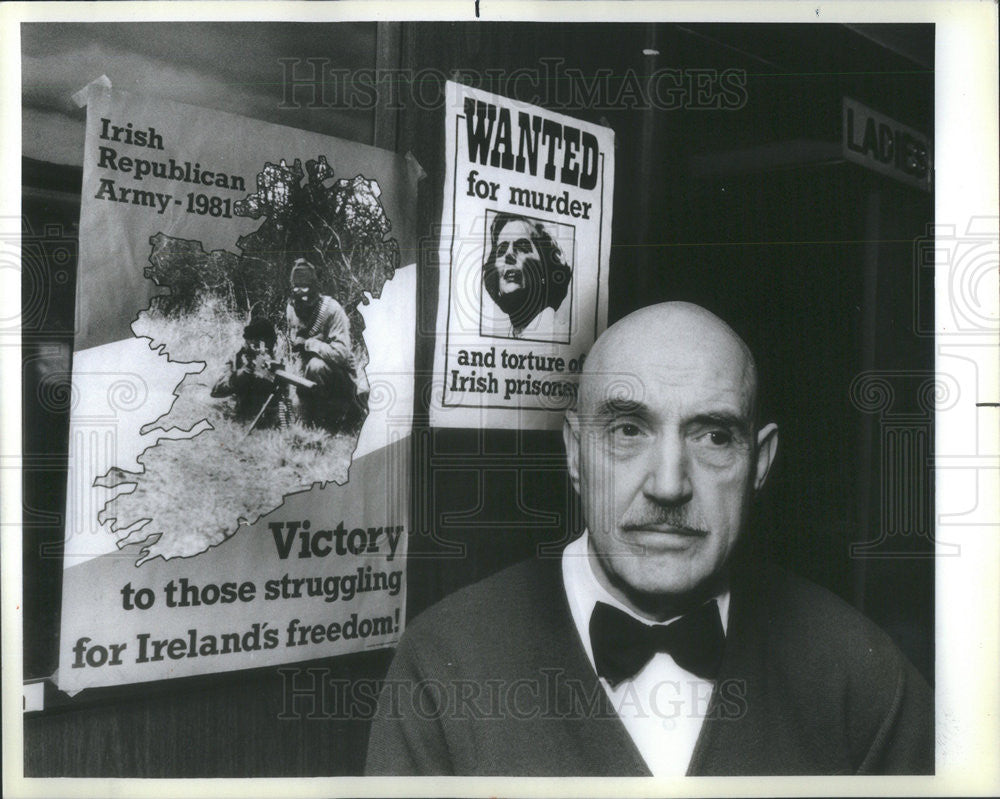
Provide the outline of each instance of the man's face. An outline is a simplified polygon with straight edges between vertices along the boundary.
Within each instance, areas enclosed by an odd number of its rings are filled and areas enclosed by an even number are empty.
[[[291,291],[293,304],[297,310],[311,308],[318,297],[317,289],[315,280],[307,273],[305,274],[297,275],[293,278]]]
[[[271,353],[271,348],[265,340],[259,338],[249,337],[245,337],[245,348],[256,355],[267,355]]]
[[[501,297],[513,295],[533,287],[529,284],[541,263],[541,258],[531,238],[531,227],[526,221],[518,219],[507,223],[498,234],[495,255],[492,265],[498,276],[498,289]]]
[[[568,416],[566,434],[570,473],[581,496],[599,580],[618,597],[642,612],[697,593],[723,572],[742,529],[753,488],[761,486],[776,445],[776,430],[772,424],[758,433],[753,429],[754,377],[751,364],[737,339],[717,330],[715,317],[700,317],[681,305],[682,313],[638,314],[623,321],[594,350],[581,386],[578,411]]]

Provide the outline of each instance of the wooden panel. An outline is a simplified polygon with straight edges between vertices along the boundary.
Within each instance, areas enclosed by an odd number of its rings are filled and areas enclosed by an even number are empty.
[[[301,668],[291,667],[135,688],[132,697],[90,704],[83,696],[83,707],[26,717],[24,727],[25,776],[187,777],[314,776],[358,774],[363,767],[369,722],[378,681],[385,672],[391,652],[383,651],[313,662]],[[354,705],[345,710],[342,703],[349,685],[354,687]]]

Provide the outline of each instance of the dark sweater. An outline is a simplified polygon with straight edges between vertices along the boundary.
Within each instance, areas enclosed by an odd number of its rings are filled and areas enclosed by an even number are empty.
[[[596,677],[574,627],[562,584],[560,558],[525,561],[448,597],[424,613],[406,630],[388,674],[369,742],[367,774],[397,774],[551,776],[646,776],[650,773]],[[933,773],[933,696],[925,682],[881,630],[826,590],[781,571],[759,570],[734,579],[724,661],[688,771],[692,775],[728,775]]]

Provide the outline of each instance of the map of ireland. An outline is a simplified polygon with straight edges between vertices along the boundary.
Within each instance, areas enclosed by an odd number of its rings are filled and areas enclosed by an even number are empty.
[[[156,295],[131,326],[136,336],[145,338],[160,357],[189,365],[190,370],[173,392],[177,397],[168,413],[147,422],[141,433],[157,439],[139,458],[140,473],[114,467],[101,483],[120,492],[102,509],[102,520],[111,521],[121,544],[141,544],[140,559],[196,556],[280,505],[284,496],[330,482],[346,482],[362,419],[333,431],[309,426],[296,419],[293,393],[289,423],[282,429],[251,429],[232,416],[230,400],[211,397],[211,391],[242,344],[244,326],[250,317],[268,319],[276,326],[276,358],[290,369],[296,358],[289,348],[289,330],[282,329],[288,297],[289,264],[301,255],[317,268],[321,292],[336,300],[350,319],[350,341],[362,391],[368,389],[365,368],[369,359],[360,307],[378,301],[399,265],[399,243],[388,235],[392,226],[379,200],[379,185],[361,175],[337,180],[325,155],[315,160],[266,163],[257,176],[257,191],[232,205],[233,215],[262,220],[259,228],[235,241],[237,252],[204,249],[201,242],[156,233],[151,238],[146,276],[168,292]]]
[[[296,662],[393,646],[405,624],[416,318],[415,213],[420,166],[411,158],[365,144],[111,88],[99,79],[79,94],[87,108],[77,276],[66,504],[63,545],[58,687],[65,692]]]

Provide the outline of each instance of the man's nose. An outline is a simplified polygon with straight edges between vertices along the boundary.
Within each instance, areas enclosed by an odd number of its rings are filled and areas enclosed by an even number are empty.
[[[516,256],[512,249],[509,249],[505,257],[506,264],[510,265],[514,265],[517,260]]]
[[[681,437],[677,435],[665,435],[658,438],[649,455],[648,471],[643,487],[644,494],[652,501],[666,505],[679,505],[688,502],[692,498],[693,489],[689,472],[689,457]]]

